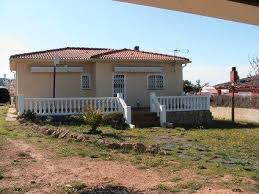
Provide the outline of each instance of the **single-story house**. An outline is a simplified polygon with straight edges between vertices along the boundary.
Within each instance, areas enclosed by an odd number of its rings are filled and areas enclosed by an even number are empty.
[[[126,107],[150,107],[151,112],[157,112],[158,116],[162,117],[166,117],[165,114],[159,114],[165,111],[181,110],[203,110],[208,109],[207,99],[200,97],[181,97],[183,90],[183,66],[191,62],[188,58],[151,52],[140,51],[138,45],[133,49],[82,48],[70,47],[12,55],[10,58],[10,70],[16,72],[16,92],[17,96],[23,96],[19,107],[23,110],[33,110],[40,114],[67,114],[82,110],[86,100],[94,106],[107,112],[117,110],[119,110],[121,104],[126,112]],[[120,98],[120,103],[114,101],[116,97]],[[129,117],[131,113],[128,108],[128,113],[124,113]],[[156,96],[164,96],[160,100]],[[161,122],[165,122],[165,118]]]
[[[253,76],[244,78],[237,80],[236,84],[235,85],[235,91],[234,89],[235,94],[239,95],[248,96],[259,96],[259,76],[257,75],[258,76]],[[223,94],[223,92],[221,91],[227,90],[232,91],[231,86],[231,82],[226,82],[224,83],[223,83],[215,85],[215,87],[218,91],[218,94]]]

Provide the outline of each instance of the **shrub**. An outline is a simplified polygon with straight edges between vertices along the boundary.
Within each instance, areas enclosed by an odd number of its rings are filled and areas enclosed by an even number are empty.
[[[102,116],[103,116],[101,112],[99,111],[97,111],[91,108],[92,107],[87,107],[84,112],[83,114],[83,118],[86,124],[90,125],[91,126],[90,133],[94,134],[97,133],[97,128],[101,125],[102,121]]]
[[[1,103],[5,104],[9,102],[10,104],[10,95],[8,89],[1,87],[0,88],[0,103]]]
[[[103,124],[105,125],[109,125],[113,128],[115,129],[124,130],[129,128],[129,126],[126,122],[125,118],[124,118],[122,113],[109,113],[111,114],[104,115],[103,118]]]
[[[24,112],[21,117],[28,121],[32,121],[32,122],[36,121],[37,118],[36,113],[29,110],[25,112]]]

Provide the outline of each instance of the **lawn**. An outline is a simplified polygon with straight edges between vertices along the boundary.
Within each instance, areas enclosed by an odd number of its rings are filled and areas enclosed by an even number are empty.
[[[92,143],[88,144],[52,138],[32,131],[27,127],[22,126],[17,122],[8,123],[3,120],[6,113],[6,108],[0,107],[0,148],[5,145],[6,139],[21,139],[38,147],[56,153],[56,157],[70,157],[75,156],[96,158],[98,160],[130,161],[135,166],[141,169],[154,169],[169,174],[178,176],[172,176],[173,186],[160,183],[155,189],[170,192],[188,191],[193,192],[205,186],[216,185],[236,191],[248,191],[259,192],[259,125],[255,124],[240,123],[234,124],[228,121],[216,121],[208,128],[199,129],[195,128],[157,128],[143,129],[115,130],[109,127],[100,127],[103,133],[99,135],[90,135],[94,138],[117,143],[125,142],[134,143],[140,142],[146,145],[159,144],[163,154],[159,154],[137,153],[133,151],[123,151],[107,149],[106,147]],[[89,127],[85,125],[54,126],[48,125],[49,128],[65,128],[75,132],[84,134],[88,132]],[[185,170],[192,173],[195,178],[183,182]],[[225,176],[231,176],[231,179],[224,181]],[[250,179],[249,184],[243,179]]]

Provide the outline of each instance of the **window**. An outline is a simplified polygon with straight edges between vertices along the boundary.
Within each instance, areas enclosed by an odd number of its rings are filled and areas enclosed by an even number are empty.
[[[81,89],[90,89],[91,87],[91,76],[88,74],[84,74],[82,75],[81,76]]]
[[[164,76],[162,75],[149,75],[148,78],[148,89],[153,90],[159,90],[164,88]]]

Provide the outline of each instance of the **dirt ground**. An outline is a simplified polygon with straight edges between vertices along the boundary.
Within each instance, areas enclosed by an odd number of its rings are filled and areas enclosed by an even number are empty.
[[[259,123],[259,110],[255,109],[237,108],[235,108],[235,119],[238,121],[252,122]],[[225,119],[230,120],[231,118],[231,108],[229,107],[211,107],[210,109],[212,113],[213,118],[218,119]]]
[[[84,183],[89,186],[96,186],[108,184],[120,185],[146,193],[166,193],[166,191],[156,191],[152,190],[160,184],[167,184],[172,177],[150,169],[140,169],[128,163],[116,161],[103,161],[95,159],[74,157],[64,158],[55,158],[52,154],[47,151],[40,150],[35,147],[20,140],[9,140],[9,143],[0,152],[0,167],[5,169],[5,178],[0,181],[0,188],[13,193],[27,193],[31,194],[42,193],[60,193],[64,192],[61,188],[74,182]],[[236,193],[234,191],[219,188],[215,189],[208,188],[206,187],[197,192],[200,193]],[[193,176],[192,172],[184,171],[180,174],[186,178]]]
[[[44,153],[31,146],[21,141],[13,141],[13,139],[3,152],[2,150],[1,157],[1,165],[8,169],[8,178],[0,181],[0,188],[12,187],[10,188],[18,187],[31,189],[27,193],[54,193],[59,186],[63,186],[72,182],[77,182],[84,183],[91,186],[100,185],[110,183],[123,185],[130,188],[136,188],[139,190],[146,190],[157,185],[158,182],[162,182],[166,179],[157,173],[150,170],[141,170],[129,164],[123,164],[119,162],[111,161],[99,161],[95,159],[85,158],[77,158],[79,157],[70,158],[54,159],[50,153]]]

